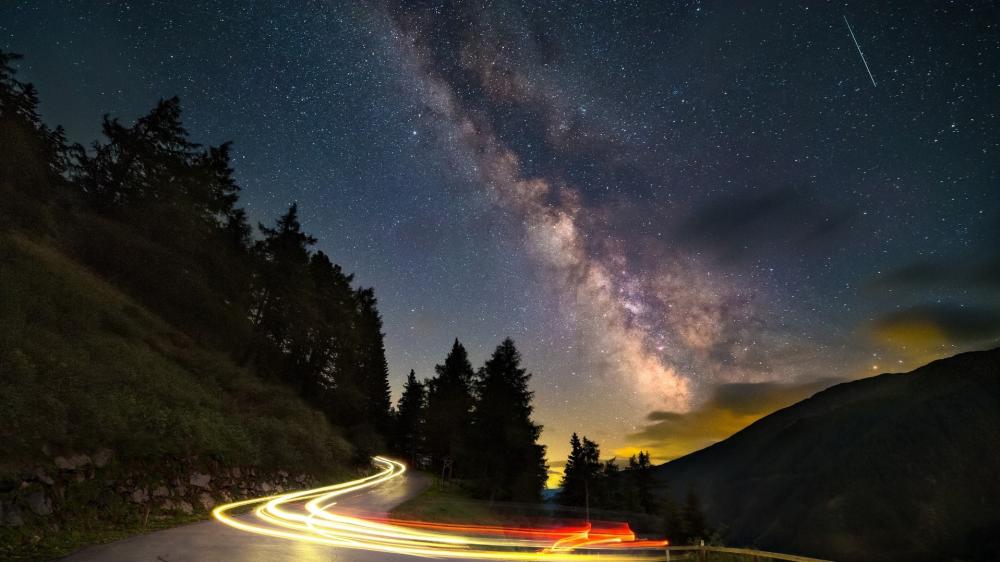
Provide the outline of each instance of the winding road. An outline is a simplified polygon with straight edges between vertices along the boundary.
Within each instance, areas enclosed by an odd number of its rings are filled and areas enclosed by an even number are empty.
[[[110,561],[161,562],[209,562],[232,561],[259,562],[388,562],[417,560],[411,556],[352,549],[342,549],[320,544],[292,541],[283,538],[250,533],[211,520],[142,535],[103,545],[86,548],[63,559],[70,562],[106,562]],[[343,511],[385,516],[390,509],[416,495],[430,484],[430,478],[418,473],[408,472],[402,476],[344,497],[337,504]],[[255,516],[249,514],[237,517],[239,521],[252,522]]]
[[[179,527],[81,551],[66,559],[74,561],[121,560],[176,562],[202,560],[284,561],[339,560],[352,562],[410,560],[414,557],[473,560],[520,561],[550,560],[554,562],[601,561],[629,562],[657,560],[667,541],[639,539],[625,522],[547,521],[541,526],[484,525],[479,522],[449,523],[387,518],[387,510],[418,493],[428,484],[427,477],[408,475],[404,464],[385,457],[373,457],[376,472],[356,480],[218,506],[212,511],[215,521]]]

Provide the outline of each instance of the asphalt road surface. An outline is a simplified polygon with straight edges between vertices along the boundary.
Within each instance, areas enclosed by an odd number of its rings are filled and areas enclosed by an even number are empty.
[[[407,556],[313,544],[244,532],[213,520],[183,526],[139,536],[112,543],[87,548],[62,559],[73,562],[94,562],[127,561],[160,562],[228,561],[239,562],[365,562],[417,560]],[[429,478],[420,474],[408,472],[402,476],[366,490],[343,497],[337,504],[339,512],[359,511],[371,515],[384,514],[393,507],[414,496],[429,485]]]

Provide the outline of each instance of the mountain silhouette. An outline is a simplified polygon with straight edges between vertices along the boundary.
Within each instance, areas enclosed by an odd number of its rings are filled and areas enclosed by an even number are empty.
[[[723,441],[655,468],[654,473],[659,491],[680,498],[690,489],[700,496],[711,522],[721,527],[724,542],[841,560],[1000,560],[1000,428],[1000,349],[962,354],[932,362],[909,373],[892,373],[840,384],[768,416]]]

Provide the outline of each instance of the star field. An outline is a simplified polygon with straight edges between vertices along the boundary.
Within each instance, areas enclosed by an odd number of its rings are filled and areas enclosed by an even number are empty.
[[[570,431],[579,431],[599,441],[607,454],[649,447],[662,460],[718,439],[773,409],[839,380],[912,367],[926,360],[1000,342],[1000,209],[998,100],[1000,53],[998,12],[988,3],[892,2],[879,3],[539,2],[437,3],[217,2],[146,2],[111,3],[9,2],[0,7],[0,48],[26,54],[22,74],[40,87],[43,116],[83,142],[96,138],[101,113],[134,120],[162,97],[179,94],[192,137],[208,144],[232,139],[236,171],[252,221],[270,221],[292,201],[299,201],[305,227],[360,284],[375,286],[384,320],[395,392],[410,368],[426,378],[457,336],[478,363],[507,334],[516,340],[534,377],[536,412],[552,462],[564,456]],[[717,395],[738,384],[758,385],[775,397],[738,416],[719,415]],[[872,72],[873,85],[843,20],[846,15]],[[662,425],[672,411],[690,422]]]

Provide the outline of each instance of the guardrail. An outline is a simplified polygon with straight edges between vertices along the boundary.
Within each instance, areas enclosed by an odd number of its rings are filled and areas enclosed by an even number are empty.
[[[689,561],[706,562],[713,562],[719,558],[710,554],[714,553],[734,555],[726,558],[728,560],[738,560],[742,562],[763,562],[769,560],[775,560],[795,562],[830,562],[832,561],[794,555],[740,548],[705,546],[671,546],[666,549],[666,561],[671,562]]]

